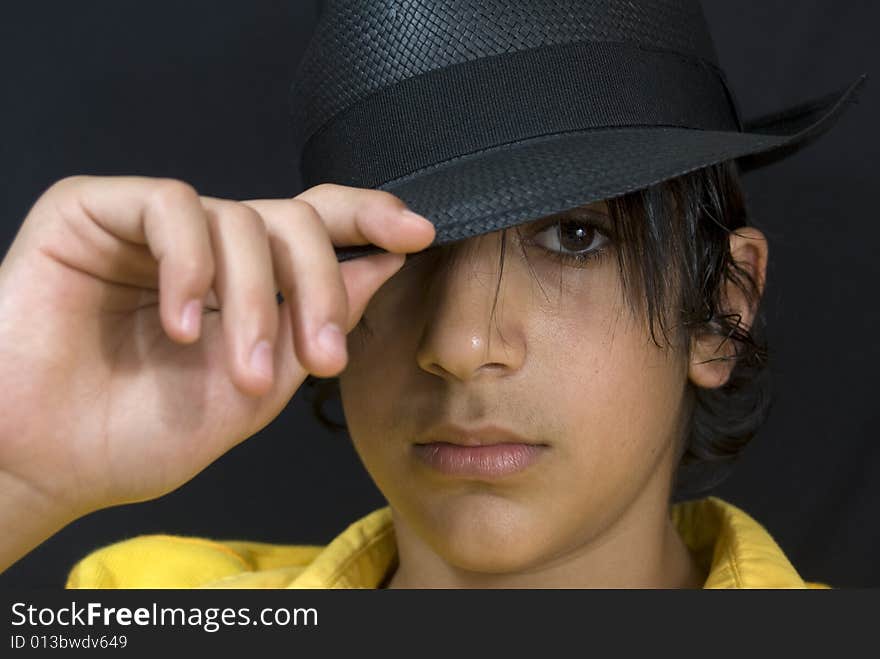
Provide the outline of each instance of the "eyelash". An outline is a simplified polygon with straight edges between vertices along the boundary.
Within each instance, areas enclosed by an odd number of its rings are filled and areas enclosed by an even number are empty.
[[[527,242],[537,247],[554,260],[577,267],[583,267],[592,260],[598,261],[607,256],[612,242],[610,236],[596,225],[586,220],[569,218],[552,220],[540,227],[532,233]],[[561,223],[575,224],[593,231],[604,239],[604,244],[587,252],[571,253],[546,248],[535,241],[535,237],[543,233],[549,229],[554,228],[558,231]]]

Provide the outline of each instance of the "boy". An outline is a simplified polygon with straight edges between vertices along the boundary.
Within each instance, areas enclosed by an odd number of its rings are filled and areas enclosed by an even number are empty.
[[[0,270],[2,381],[28,376],[3,406],[1,467],[7,501],[1,513],[22,532],[5,540],[4,558],[12,561],[68,521],[100,507],[161,496],[273,419],[307,376],[338,377],[347,424],[358,453],[390,505],[355,523],[325,549],[145,536],[96,551],[72,570],[68,586],[479,587],[806,587],[765,529],[743,512],[714,497],[669,506],[689,467],[731,461],[764,419],[763,347],[752,333],[766,271],[767,240],[748,224],[733,160],[795,145],[829,125],[855,89],[745,129],[720,73],[696,3],[414,3],[396,11],[383,2],[331,2],[295,85],[307,190],[292,200],[231,201],[202,197],[181,181],[77,176],[54,185],[32,209]],[[37,314],[47,322],[36,332],[19,320]],[[425,24],[416,48],[401,48]],[[406,215],[407,205],[431,221]]]

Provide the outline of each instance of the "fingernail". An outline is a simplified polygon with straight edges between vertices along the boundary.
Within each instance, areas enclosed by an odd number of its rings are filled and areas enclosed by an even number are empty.
[[[327,323],[320,331],[318,335],[318,343],[325,352],[334,355],[344,352],[345,348],[345,337],[339,326],[333,323]]]
[[[433,228],[433,224],[426,218],[408,209],[402,210],[402,216],[408,221],[414,224],[422,225],[427,224],[428,226]]]
[[[181,326],[184,332],[188,336],[193,336],[198,334],[201,317],[202,303],[200,299],[194,299],[185,304],[181,316]]]
[[[267,379],[271,379],[273,374],[273,353],[271,344],[266,339],[258,343],[254,348],[251,354],[250,366],[253,371],[258,374]]]

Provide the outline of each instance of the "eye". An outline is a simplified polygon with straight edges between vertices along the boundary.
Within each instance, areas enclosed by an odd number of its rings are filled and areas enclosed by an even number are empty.
[[[600,254],[609,243],[610,239],[593,225],[583,220],[575,219],[561,219],[552,222],[534,234],[530,242],[552,253],[558,257],[568,260],[585,261]]]

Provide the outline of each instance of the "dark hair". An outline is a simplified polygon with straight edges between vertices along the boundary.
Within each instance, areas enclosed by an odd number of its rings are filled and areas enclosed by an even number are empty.
[[[733,347],[733,357],[718,356],[716,360],[735,360],[729,379],[720,387],[711,390],[688,384],[689,421],[679,452],[679,465],[675,476],[672,499],[678,501],[703,495],[727,477],[738,456],[767,418],[771,405],[769,374],[759,287],[749,271],[733,260],[729,247],[729,233],[747,225],[748,213],[736,163],[732,161],[704,168],[607,201],[614,229],[618,267],[625,296],[630,307],[647,318],[653,341],[659,346],[674,344],[685,349],[693,336],[714,335]],[[309,376],[307,384],[315,415],[324,426],[332,430],[346,430],[345,424],[333,421],[322,410],[326,402],[339,397],[338,378],[321,379]],[[756,311],[751,328],[744,325],[740,316],[727,309],[723,290],[732,283]],[[502,269],[504,260],[505,231],[502,235]]]

